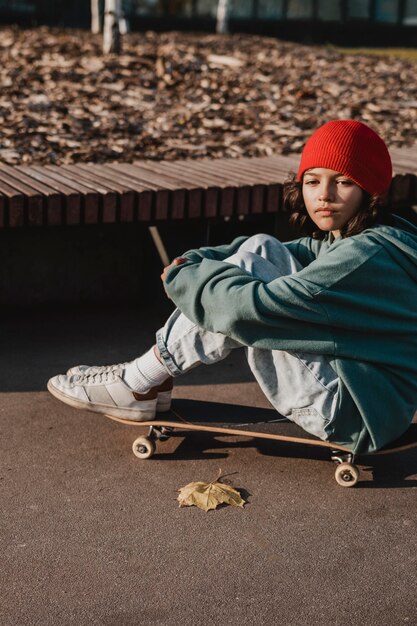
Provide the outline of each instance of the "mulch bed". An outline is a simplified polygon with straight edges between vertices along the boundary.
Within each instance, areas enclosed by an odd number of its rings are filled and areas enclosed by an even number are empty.
[[[41,28],[25,30],[0,28],[0,161],[10,164],[63,164],[80,162],[129,161],[140,159],[172,160],[182,158],[259,156],[300,151],[305,140],[317,126],[333,118],[355,118],[368,123],[392,146],[410,146],[417,142],[417,101],[416,64],[410,61],[393,58],[343,54],[328,46],[304,46],[263,37],[244,35],[221,36],[195,33],[131,33],[123,37],[123,54],[104,58],[101,53],[101,37],[82,31]]]

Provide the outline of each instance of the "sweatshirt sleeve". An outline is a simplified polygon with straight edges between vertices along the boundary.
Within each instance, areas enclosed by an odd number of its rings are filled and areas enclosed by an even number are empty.
[[[245,345],[268,349],[306,350],[306,340],[312,352],[333,354],[334,349],[333,339],[324,310],[313,298],[304,284],[295,275],[282,277],[268,283],[262,282],[234,265],[219,261],[205,258],[201,262],[186,264],[172,268],[169,272],[165,285],[167,293],[182,312],[190,319],[205,329],[227,335]],[[311,335],[311,323],[316,326],[313,339]]]
[[[394,285],[395,277],[389,255],[382,255],[383,247],[374,243],[370,235],[364,234],[360,236],[337,240],[326,253],[321,255],[300,271],[268,282],[263,282],[236,266],[223,261],[204,259],[197,263],[189,262],[169,270],[165,284],[166,291],[180,310],[190,319],[203,328],[230,336],[244,345],[267,349],[297,350],[332,355],[336,354],[335,332],[346,342],[346,346],[357,332],[368,333],[382,325],[389,325],[391,319],[386,310],[386,299],[382,302],[383,285],[388,280]],[[347,351],[339,346],[338,350]]]
[[[234,239],[232,243],[211,247],[204,247],[189,250],[182,255],[181,256],[185,257],[194,263],[199,263],[203,258],[221,261],[234,254],[242,244],[246,241],[248,237],[241,236],[235,239]]]

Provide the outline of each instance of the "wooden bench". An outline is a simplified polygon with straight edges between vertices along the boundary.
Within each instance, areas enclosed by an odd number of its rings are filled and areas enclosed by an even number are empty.
[[[133,163],[85,164],[54,166],[10,166],[0,163],[0,228],[123,223],[135,222],[156,223],[162,220],[177,220],[201,218],[229,218],[282,212],[282,189],[289,172],[297,171],[299,156],[276,156],[255,158],[182,160],[170,162],[138,161]],[[390,191],[390,202],[394,209],[409,208],[417,204],[417,147],[405,149],[393,149],[394,175]]]

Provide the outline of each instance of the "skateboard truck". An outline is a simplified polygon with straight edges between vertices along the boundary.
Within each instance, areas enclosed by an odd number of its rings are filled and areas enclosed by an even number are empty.
[[[175,429],[165,426],[156,426],[150,425],[147,436],[141,436],[135,439],[132,446],[132,449],[135,456],[140,459],[147,459],[154,455],[156,447],[156,441],[165,441],[169,439]]]
[[[335,471],[335,480],[340,486],[347,487],[352,487],[357,483],[359,476],[359,469],[354,463],[355,458],[353,453],[343,453],[339,450],[332,450],[331,456],[331,460],[337,464],[337,467]]]
[[[150,426],[147,437],[155,441],[165,441],[169,439],[172,434],[174,430],[173,428],[163,426],[159,427],[154,426]]]

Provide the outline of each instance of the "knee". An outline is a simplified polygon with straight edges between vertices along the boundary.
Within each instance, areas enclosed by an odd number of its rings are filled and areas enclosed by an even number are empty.
[[[276,243],[278,240],[274,237],[268,234],[262,233],[258,233],[248,238],[250,239],[246,240],[248,241],[252,241],[256,245],[260,245],[273,242]]]
[[[240,249],[245,250],[252,252],[256,254],[260,254],[262,250],[268,249],[282,245],[280,241],[271,235],[261,233],[252,236],[247,239],[241,247]]]

